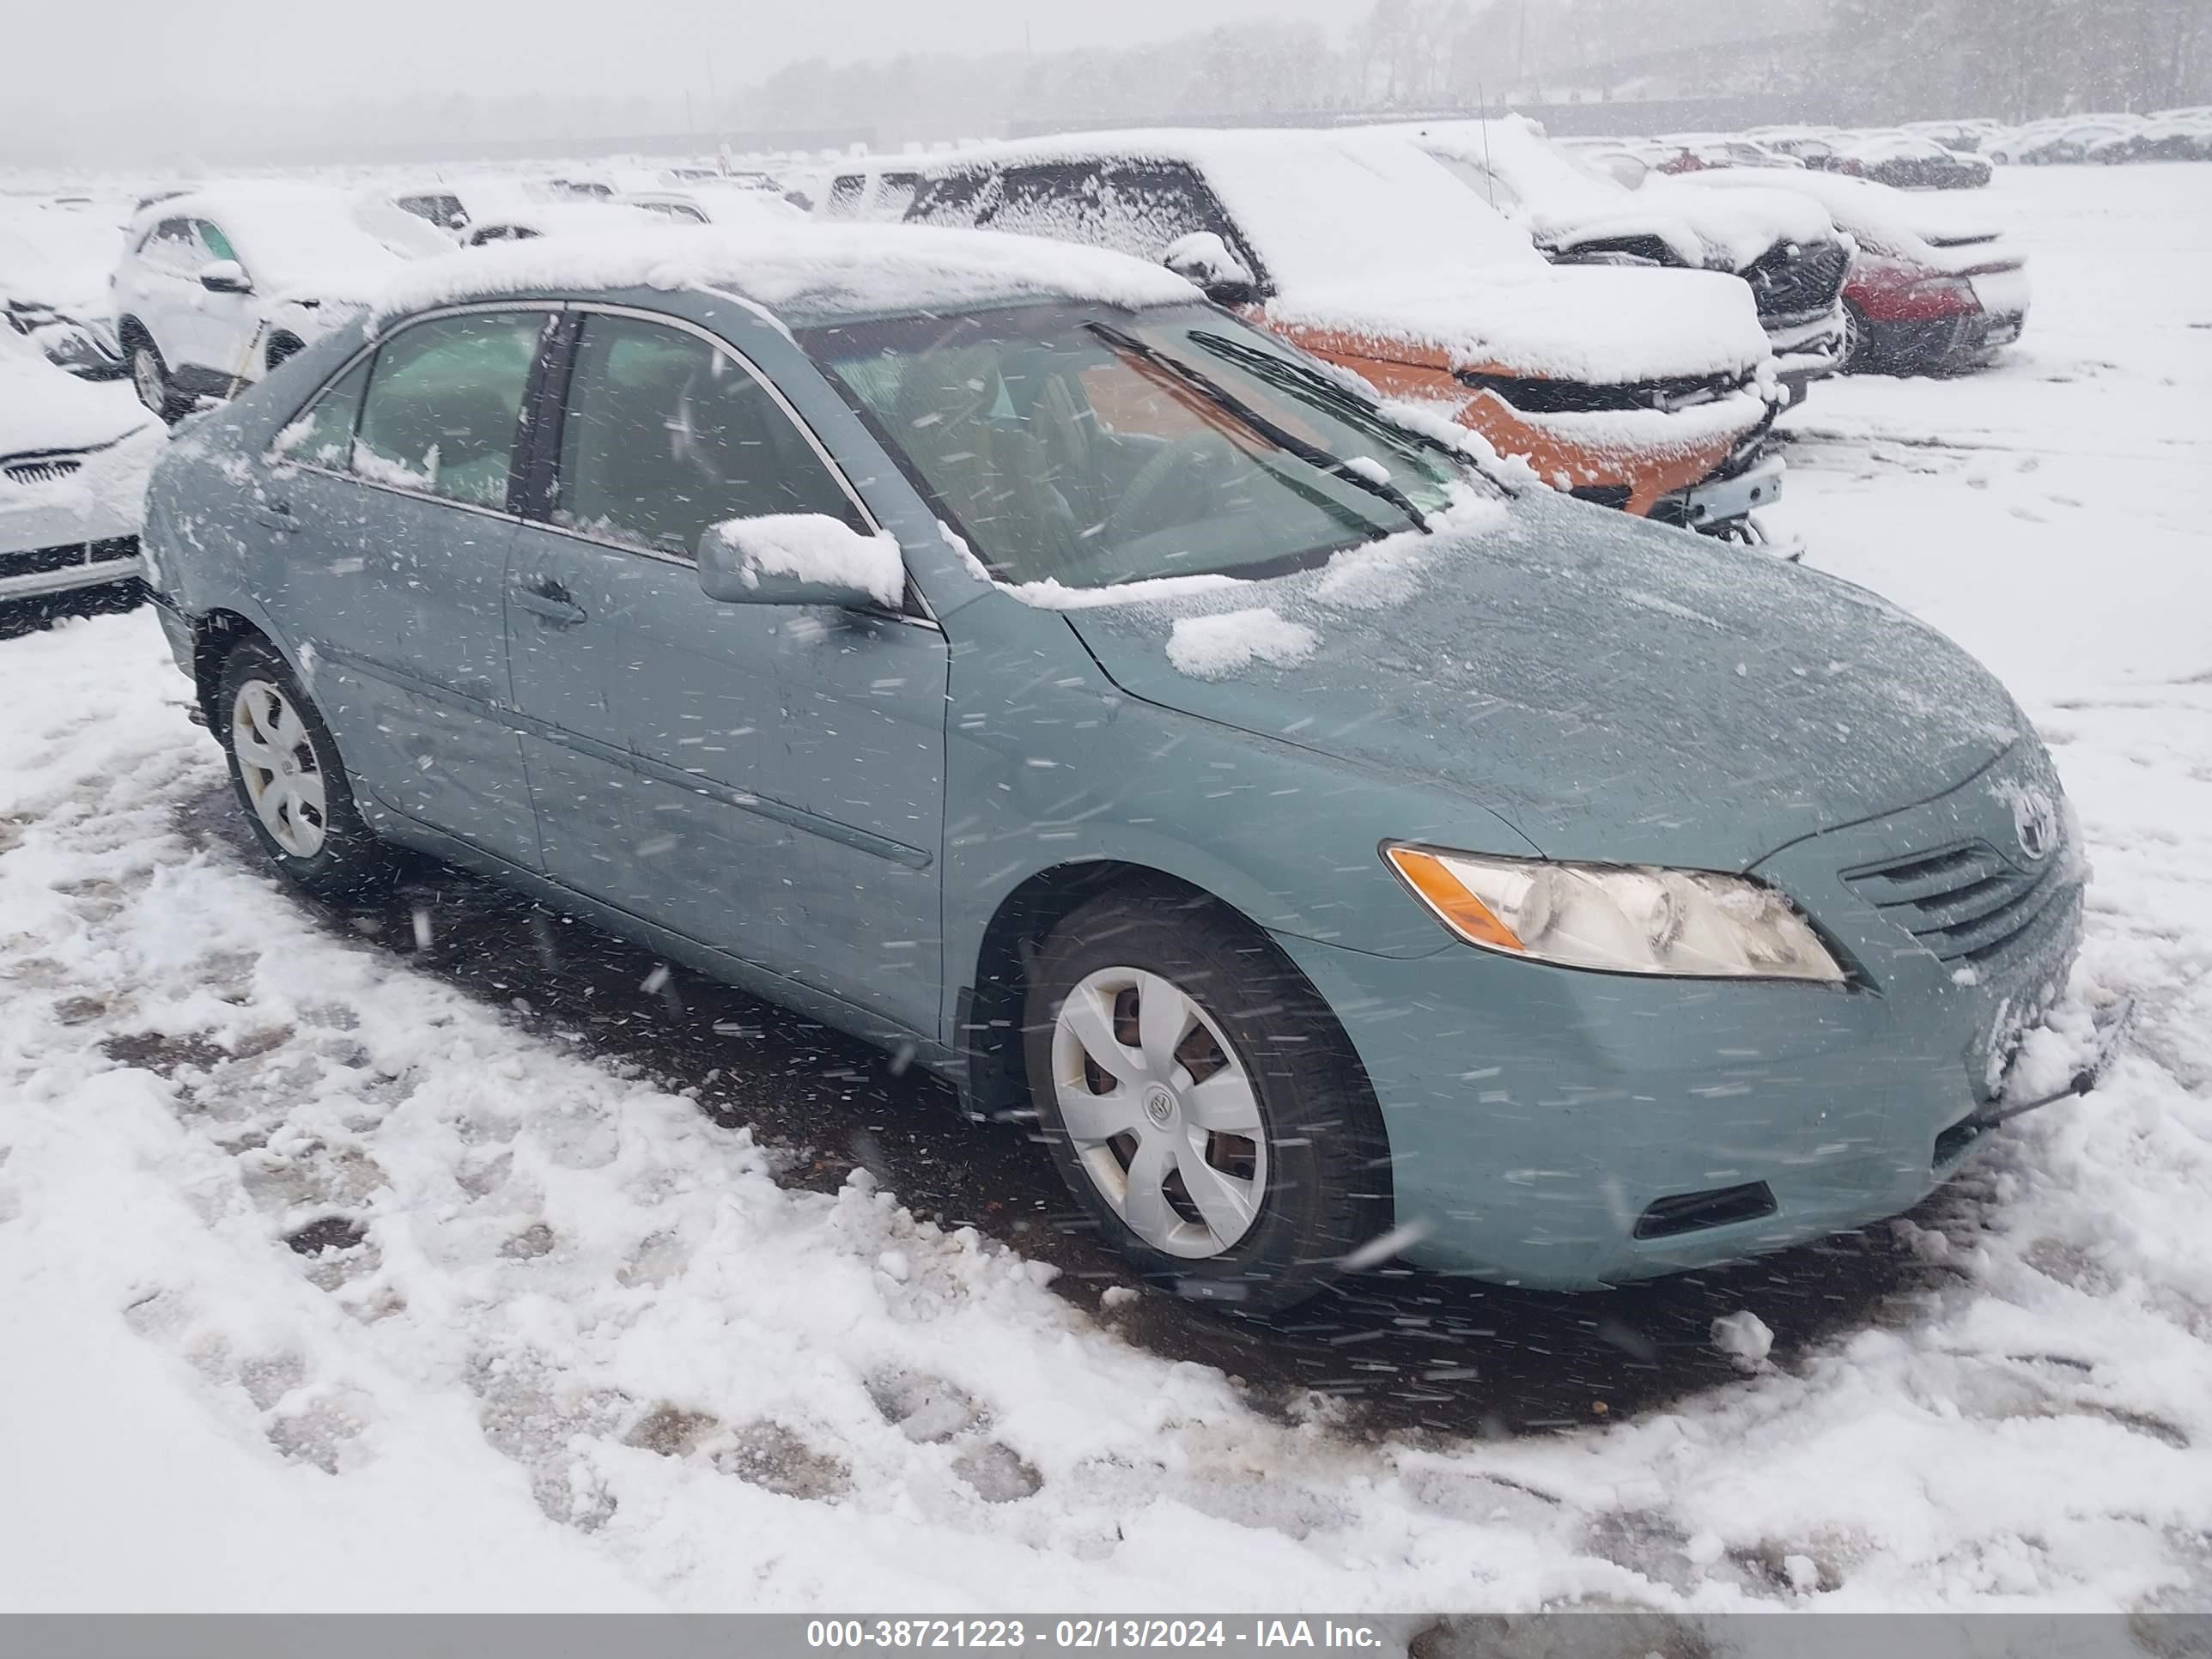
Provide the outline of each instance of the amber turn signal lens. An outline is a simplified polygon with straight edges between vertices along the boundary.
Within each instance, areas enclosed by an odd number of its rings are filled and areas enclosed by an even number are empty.
[[[1457,879],[1439,859],[1429,853],[1406,847],[1388,848],[1387,856],[1401,878],[1455,931],[1470,942],[1522,953],[1527,948],[1516,934]]]

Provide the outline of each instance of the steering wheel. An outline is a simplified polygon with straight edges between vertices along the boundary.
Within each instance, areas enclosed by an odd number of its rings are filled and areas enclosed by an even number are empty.
[[[1158,497],[1172,485],[1196,485],[1206,489],[1209,510],[1218,505],[1221,481],[1216,471],[1235,456],[1233,447],[1218,434],[1208,432],[1176,441],[1146,461],[1131,479],[1106,520],[1099,542],[1110,546],[1152,528],[1146,517]]]

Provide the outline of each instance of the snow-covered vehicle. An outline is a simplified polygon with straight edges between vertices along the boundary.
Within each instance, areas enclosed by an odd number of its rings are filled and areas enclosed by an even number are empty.
[[[1994,173],[1990,161],[1979,156],[1955,152],[1935,140],[1899,131],[1859,133],[1835,142],[1833,157],[1826,169],[1901,188],[1958,189],[1985,186]]]
[[[1519,117],[1487,121],[1452,121],[1389,129],[1413,137],[1498,212],[1525,227],[1540,249],[1559,263],[1621,263],[1733,273],[1749,285],[1781,379],[1796,402],[1812,380],[1830,374],[1839,362],[1845,331],[1839,298],[1852,250],[1817,202],[1785,188],[1718,197],[1654,174],[1632,190],[1614,176],[1551,145],[1534,125]]]
[[[1792,177],[1789,185],[1816,198],[1857,246],[1843,294],[1848,334],[1846,368],[1901,373],[1948,372],[1984,364],[2022,332],[2030,297],[2026,258],[1992,217],[1957,196],[1901,191],[1869,181],[1812,171]],[[1764,175],[1720,169],[1694,175],[1689,188],[1729,191],[1755,188],[1767,181]]]
[[[471,218],[462,239],[466,246],[478,247],[506,241],[526,240],[550,235],[615,236],[674,228],[679,221],[675,216],[617,200],[577,198],[569,199],[520,202]]]
[[[2028,125],[1991,140],[1981,152],[1992,162],[2002,165],[2047,165],[2076,163],[2087,161],[2096,145],[2131,135],[2144,124],[2140,117],[2120,114],[2065,118]]]
[[[141,402],[167,420],[179,419],[201,396],[225,397],[268,371],[351,314],[392,272],[412,258],[450,249],[451,242],[419,218],[319,185],[243,182],[206,187],[162,199],[132,221],[112,283],[112,302],[118,337]]]
[[[805,221],[806,212],[773,190],[744,184],[708,179],[653,190],[630,192],[617,198],[616,204],[656,214],[679,224],[714,225],[726,228],[762,227]]]
[[[2153,118],[2131,132],[2104,137],[2087,145],[2084,160],[2106,164],[2160,161],[2212,161],[2212,117],[2179,115]]]
[[[1585,499],[1705,530],[1736,530],[1780,491],[1782,463],[1763,449],[1781,395],[1770,347],[1745,284],[1715,272],[1551,264],[1522,229],[1487,209],[1434,156],[1395,132],[1280,131],[1113,132],[994,146],[947,156],[928,169],[908,218],[914,222],[1006,231],[1111,248],[1187,274],[1215,299],[1395,397],[1425,401],[1482,434],[1502,453],[1525,458],[1545,481]]]
[[[1954,152],[1964,154],[1978,153],[1989,141],[2007,131],[2004,124],[1984,117],[1960,120],[1928,120],[1904,122],[1898,131],[1933,141]]]
[[[55,365],[89,380],[118,378],[127,371],[110,325],[82,301],[72,304],[67,280],[30,238],[6,225],[0,225],[0,328],[30,340]]]
[[[1789,171],[1804,167],[1807,164],[1796,156],[1746,137],[1720,134],[1669,135],[1646,142],[1655,171],[1670,174],[1696,172],[1710,168],[1748,167]]]
[[[864,222],[896,222],[906,216],[924,173],[921,157],[905,156],[853,161],[835,167],[798,169],[784,176],[787,192],[795,204],[823,218]]]
[[[0,605],[44,595],[132,580],[140,574],[138,535],[145,477],[161,447],[161,428],[114,386],[92,386],[58,368],[24,335],[0,326]]]

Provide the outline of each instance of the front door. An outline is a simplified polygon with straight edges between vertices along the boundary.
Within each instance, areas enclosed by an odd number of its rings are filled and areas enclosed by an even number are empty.
[[[716,604],[699,589],[692,556],[708,525],[769,514],[823,512],[866,531],[874,524],[764,379],[726,345],[686,325],[611,311],[583,315],[558,436],[555,493],[545,522],[520,530],[509,573],[507,612],[518,703],[532,726],[528,763],[550,875],[869,1012],[875,1023],[935,1035],[940,981],[939,871],[947,651],[936,629],[905,617],[809,607]]]

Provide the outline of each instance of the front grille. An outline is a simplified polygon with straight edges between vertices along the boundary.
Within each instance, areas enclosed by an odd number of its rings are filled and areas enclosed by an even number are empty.
[[[1834,307],[1847,276],[1848,257],[1841,243],[1825,241],[1813,244],[1778,243],[1740,274],[1752,286],[1758,313],[1764,319],[1823,312]]]
[[[57,483],[75,474],[81,469],[82,462],[77,458],[56,457],[14,463],[0,469],[12,483],[21,486],[30,486]]]
[[[1667,412],[1718,400],[1741,388],[1743,377],[1728,374],[1659,379],[1633,382],[1604,383],[1462,372],[1455,377],[1474,389],[1492,391],[1520,412],[1540,415],[1655,410]]]
[[[1986,842],[1977,840],[1882,864],[1844,872],[1845,881],[1942,960],[1978,963],[1998,956],[2032,926],[2061,885],[2056,874],[2066,861],[2061,847],[2032,869],[2021,869]]]

